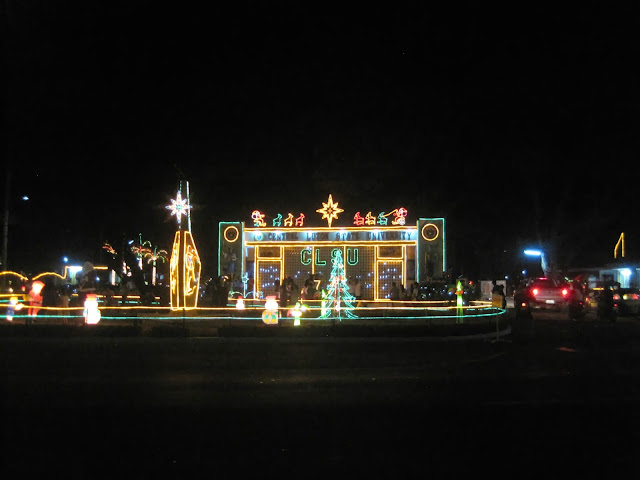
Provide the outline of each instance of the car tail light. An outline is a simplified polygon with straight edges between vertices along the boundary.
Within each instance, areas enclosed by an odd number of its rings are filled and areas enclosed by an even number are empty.
[[[615,301],[619,301],[620,299],[620,295],[618,294],[614,294],[613,296],[613,300]]]
[[[640,296],[637,294],[633,294],[632,297],[633,300],[639,300],[640,298]]]
[[[532,294],[535,296],[537,296],[539,292],[540,291],[536,288],[533,288],[532,290]]]
[[[563,296],[567,296],[568,295],[568,291],[565,287],[561,292]]]

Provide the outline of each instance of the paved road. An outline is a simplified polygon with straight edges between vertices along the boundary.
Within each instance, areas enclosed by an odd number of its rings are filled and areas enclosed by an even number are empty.
[[[536,313],[532,327],[496,341],[486,339],[376,338],[91,338],[2,338],[3,464],[8,473],[23,469],[37,474],[57,467],[81,478],[122,473],[175,474],[177,478],[209,474],[231,467],[235,473],[276,473],[287,476],[342,472],[354,475],[417,473],[442,475],[480,473],[512,477],[521,469],[544,473],[587,474],[597,471],[633,473],[637,468],[640,386],[640,321],[626,318],[613,325],[594,321],[572,322],[554,314]]]

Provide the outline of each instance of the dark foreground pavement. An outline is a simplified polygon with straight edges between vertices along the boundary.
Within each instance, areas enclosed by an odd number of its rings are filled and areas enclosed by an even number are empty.
[[[529,476],[611,477],[634,478],[638,473],[639,331],[637,322],[627,321],[612,325],[589,322],[579,324],[542,317],[532,330],[496,339],[489,337],[353,337],[273,338],[109,336],[2,337],[2,478],[61,474],[68,478],[200,478],[245,476],[292,477],[450,477],[485,474],[501,478]]]

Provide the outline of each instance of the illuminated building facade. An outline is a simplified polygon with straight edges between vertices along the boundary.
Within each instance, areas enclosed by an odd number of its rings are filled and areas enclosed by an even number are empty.
[[[308,226],[307,221],[313,216],[302,213],[295,215],[291,213],[270,215],[257,210],[252,212],[249,227],[243,221],[219,223],[219,243],[218,274],[238,279],[247,274],[257,296],[277,295],[278,288],[283,279],[291,277],[300,288],[310,276],[320,281],[321,288],[327,288],[332,266],[332,256],[335,249],[340,250],[344,259],[346,277],[360,281],[362,300],[380,300],[389,298],[392,282],[409,287],[411,283],[443,278],[446,269],[445,244],[445,220],[441,218],[420,218],[412,225],[407,224],[407,209],[400,208],[374,215],[370,212],[363,216],[360,211],[349,215],[329,196],[329,201],[317,210],[317,223],[327,221],[327,226]],[[344,226],[345,216],[350,224]]]

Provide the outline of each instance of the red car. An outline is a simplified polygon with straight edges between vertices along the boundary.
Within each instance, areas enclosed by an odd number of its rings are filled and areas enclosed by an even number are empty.
[[[567,283],[550,278],[545,277],[541,277],[531,281],[528,286],[530,293],[530,307],[536,309],[550,309],[559,310],[567,306],[569,301],[570,288]]]

